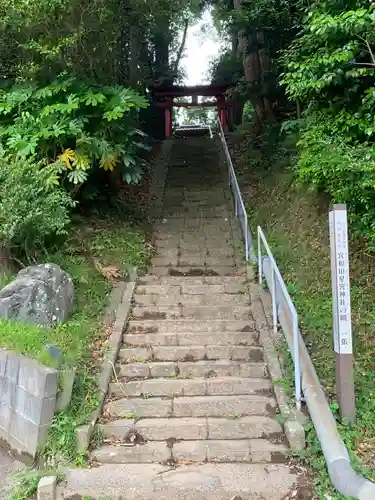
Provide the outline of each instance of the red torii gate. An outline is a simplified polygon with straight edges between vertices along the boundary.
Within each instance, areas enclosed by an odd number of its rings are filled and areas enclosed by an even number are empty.
[[[172,117],[173,107],[217,107],[219,118],[224,131],[228,131],[228,124],[232,124],[232,102],[226,100],[226,95],[229,85],[209,85],[187,86],[175,86],[171,85],[157,88],[150,89],[153,96],[154,104],[158,107],[164,108],[165,132],[165,137],[172,137]],[[191,103],[178,103],[173,100],[177,97],[192,97]],[[207,97],[214,97],[217,101],[198,103],[198,96]]]

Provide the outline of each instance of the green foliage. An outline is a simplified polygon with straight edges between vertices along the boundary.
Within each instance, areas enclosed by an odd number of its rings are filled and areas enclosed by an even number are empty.
[[[10,500],[27,500],[31,498],[36,494],[39,481],[42,477],[51,475],[52,476],[57,476],[57,481],[59,482],[64,478],[54,470],[39,470],[27,468],[20,472],[16,473],[12,479],[14,479],[14,487],[11,495]]]
[[[99,84],[117,83],[146,89],[153,79],[167,73],[175,65],[175,52],[178,52],[180,31],[186,19],[190,21],[200,12],[202,2],[198,0],[157,0],[122,2],[114,0],[95,0],[88,2],[84,0],[41,0],[37,2],[26,0],[0,0],[1,19],[0,24],[0,73],[2,78],[17,77],[35,79],[39,81],[49,81],[64,70],[74,74],[81,79],[95,80]]]
[[[347,203],[351,215],[352,228],[367,239],[370,250],[375,250],[375,174],[374,140],[375,124],[373,110],[375,99],[375,62],[372,47],[375,42],[375,5],[363,1],[355,2],[345,1],[312,4],[309,8],[309,15],[305,17],[300,34],[283,54],[281,60],[284,66],[284,72],[281,76],[281,81],[291,99],[299,99],[306,107],[301,124],[299,147],[300,157],[297,168],[297,178],[319,190],[328,193],[333,201]]]
[[[375,250],[375,156],[374,145],[364,142],[353,145],[341,138],[339,134],[332,134],[328,135],[327,130],[332,130],[339,125],[334,117],[330,121],[326,114],[320,114],[319,118],[311,119],[301,131],[299,143],[300,151],[300,156],[297,167],[297,175],[300,180],[312,186],[318,190],[328,192],[333,202],[347,203],[353,228],[367,239],[370,250]]]
[[[231,51],[227,50],[211,61],[208,73],[209,73],[210,79],[213,84],[230,85],[235,85],[239,79],[243,77],[243,68],[241,62]]]
[[[294,155],[294,148],[284,141],[280,145],[284,152],[283,157],[279,157],[276,146],[271,139],[269,146],[268,157],[274,164],[272,171],[259,168],[258,162],[254,162],[256,148],[253,141],[246,142],[246,154],[245,163],[241,160],[243,174],[241,185],[252,185],[251,195],[247,201],[248,212],[253,225],[261,224],[299,315],[299,323],[312,360],[336,420],[339,432],[349,452],[353,466],[357,472],[373,480],[375,476],[373,453],[375,438],[373,371],[373,356],[375,341],[374,315],[375,283],[373,260],[365,250],[352,242],[350,246],[352,321],[355,338],[355,372],[357,419],[356,426],[347,426],[339,417],[335,391],[335,363],[332,345],[332,294],[331,290],[328,209],[327,197],[318,195],[304,186],[295,184],[292,164],[285,164],[285,157]],[[309,467],[315,485],[313,498],[323,498],[328,495],[334,500],[342,500],[346,498],[336,493],[330,481],[325,462],[313,425],[309,423],[306,429],[306,449],[297,457]],[[293,366],[289,354],[283,358],[286,362],[286,381],[279,382],[293,387]],[[262,156],[267,157],[266,136],[263,140]]]
[[[147,100],[134,90],[117,86],[109,86],[87,85],[72,78],[60,78],[44,88],[32,84],[12,87],[9,91],[3,90],[0,99],[0,139],[3,149],[24,158],[34,157],[47,164],[51,162],[49,184],[57,184],[64,179],[76,185],[84,182],[91,168],[100,167],[106,170],[113,170],[119,164],[123,179],[129,183],[138,182],[141,176],[142,165],[137,157],[139,150],[147,147],[137,139],[142,133],[133,127],[134,111],[148,106]]]
[[[48,438],[41,451],[49,467],[55,467],[59,461],[70,462],[82,465],[85,457],[76,452],[75,427],[86,422],[99,402],[96,384],[96,372],[92,361],[97,358],[105,347],[101,321],[111,288],[108,279],[115,275],[125,275],[129,267],[138,267],[141,271],[147,266],[149,251],[144,230],[139,227],[130,225],[126,220],[117,218],[109,214],[107,218],[97,219],[89,221],[82,219],[71,231],[71,236],[57,252],[47,256],[47,260],[58,264],[72,276],[76,292],[76,309],[73,315],[67,322],[48,329],[3,320],[0,325],[1,334],[0,345],[52,366],[54,362],[45,350],[45,344],[53,344],[61,349],[63,356],[63,368],[75,366],[77,370],[71,405],[67,411],[56,414]],[[94,227],[90,232],[86,229],[89,223]],[[32,487],[34,483],[27,482]]]
[[[39,165],[23,158],[7,157],[3,155],[1,159],[2,165],[0,171],[0,245],[9,253],[25,256],[29,261],[43,249],[47,239],[66,233],[66,229],[70,221],[69,213],[74,204],[70,196],[61,188],[49,185],[49,179],[54,170],[51,166],[43,168]]]
[[[330,96],[334,101],[338,98],[351,101],[356,96],[352,94],[360,91],[360,85],[366,82],[374,74],[371,66],[375,63],[370,46],[375,40],[375,5],[362,1],[356,3],[364,6],[355,10],[351,10],[351,1],[346,1],[343,6],[340,1],[329,4],[313,4],[303,26],[302,36],[296,38],[289,48],[285,51],[282,59],[285,65],[286,71],[282,76],[282,83],[286,86],[287,92],[292,98],[308,101],[312,99],[316,99],[321,102]],[[343,94],[340,87],[347,91]]]

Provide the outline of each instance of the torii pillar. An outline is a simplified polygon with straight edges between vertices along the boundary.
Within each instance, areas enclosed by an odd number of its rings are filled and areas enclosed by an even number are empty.
[[[227,132],[227,119],[225,103],[225,97],[222,95],[216,96],[217,100],[217,106],[219,118],[222,127],[224,132]]]

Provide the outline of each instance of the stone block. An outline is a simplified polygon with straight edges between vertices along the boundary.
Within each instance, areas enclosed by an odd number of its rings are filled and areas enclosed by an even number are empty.
[[[205,347],[201,346],[157,346],[153,348],[154,360],[179,361],[187,360],[191,361],[196,360],[200,360],[204,359],[206,354]]]
[[[6,371],[7,360],[8,354],[8,350],[4,349],[0,349],[0,377],[5,377]]]
[[[157,257],[153,257],[151,260],[151,265],[154,266],[163,266],[168,267],[173,266],[177,266],[178,262],[177,256],[173,256],[173,257],[166,255],[170,255],[170,252],[167,253],[163,253],[163,256]]]
[[[20,356],[20,361],[18,383],[20,387],[31,394],[41,398],[48,398],[56,396],[58,380],[58,371],[56,370],[42,365],[33,360],[23,356]]]
[[[206,462],[207,453],[206,441],[181,441],[183,442],[178,442],[173,445],[173,457],[178,461]]]
[[[149,364],[151,376],[154,377],[169,377],[176,376],[177,374],[177,364],[174,362],[155,362]]]
[[[90,442],[93,428],[91,424],[86,424],[75,428],[75,433],[77,445],[77,451],[80,453],[86,453],[90,445]]]
[[[0,402],[0,427],[5,430],[8,434],[10,431],[10,427],[12,418],[12,414],[13,412],[11,407],[5,403],[4,402]]]
[[[133,361],[142,362],[149,361],[152,357],[152,353],[151,349],[140,347],[133,347],[131,348],[124,348],[119,351],[119,358],[125,362],[129,363]]]
[[[187,295],[205,295],[210,294],[214,295],[224,293],[224,285],[210,285],[204,284],[202,285],[183,285],[182,288],[182,294]]]
[[[177,338],[175,334],[171,333],[163,333],[159,334],[124,334],[123,339],[124,344],[135,346],[159,346],[177,345]]]
[[[76,371],[75,367],[70,369],[66,369],[60,372],[61,374],[61,389],[57,396],[56,407],[56,411],[65,411],[69,407],[71,400]]]
[[[206,385],[204,379],[156,379],[144,381],[141,392],[150,394],[153,396],[163,396],[167,397],[189,395],[189,396],[198,395],[204,395],[206,390]]]
[[[277,435],[279,438],[282,434],[282,429],[279,423],[274,419],[268,417],[256,416],[244,416],[246,417],[234,418],[208,418],[208,433],[209,439],[218,440],[243,439],[251,439],[267,437]]]
[[[207,439],[207,426],[206,419],[188,418],[170,418],[166,419],[161,418],[157,419],[143,419],[136,423],[135,428],[146,440],[159,441],[167,441],[171,439],[176,440],[198,440]]]
[[[12,352],[13,351],[8,351],[7,358],[7,360],[5,370],[5,377],[15,383],[18,383],[19,372],[21,356]]]
[[[173,405],[173,415],[176,417],[186,416],[193,417],[211,417],[257,415],[268,415],[271,409],[276,408],[276,403],[273,398],[255,395],[243,395],[239,396],[201,396],[176,398]]]
[[[16,393],[17,391],[17,386],[16,382],[14,382],[7,378],[1,378],[0,381],[0,399],[9,406],[12,407],[14,406]]]
[[[250,451],[249,440],[237,440],[229,441],[231,440],[215,441],[207,441],[207,461],[210,462],[222,463],[223,462],[227,463],[230,462],[250,462]]]
[[[24,416],[26,419],[39,426],[50,424],[52,421],[56,407],[56,397],[53,397],[42,399],[31,394],[20,387],[17,388],[17,389],[13,406],[16,411]]]
[[[232,346],[210,345],[206,347],[207,357],[208,360],[223,359],[231,359],[232,350]]]
[[[225,284],[224,287],[225,293],[230,294],[241,294],[241,295],[245,294],[246,290],[246,285],[238,284]]]
[[[306,442],[305,439],[305,431],[303,425],[299,421],[295,420],[287,420],[284,425],[284,430],[285,434],[290,446],[293,451],[301,451],[305,449]]]
[[[149,417],[161,418],[170,416],[172,411],[172,402],[173,401],[159,398],[141,399],[136,398],[134,399],[123,399],[116,401],[109,402],[106,407],[110,415],[120,418],[131,418],[140,417],[144,418]]]
[[[171,458],[171,451],[165,442],[149,442],[142,445],[113,447],[111,446],[103,446],[96,450],[94,450],[91,456],[100,463],[108,464],[141,463],[146,463],[165,462]]]
[[[182,288],[178,285],[155,285],[149,284],[151,285],[138,285],[136,291],[137,295],[157,295],[161,296],[170,295],[179,295]]]
[[[179,306],[149,306],[143,307],[135,306],[132,311],[132,317],[139,320],[142,319],[148,320],[151,319],[158,319],[159,321],[163,319],[177,318],[181,317],[181,311]]]
[[[276,444],[264,439],[256,439],[250,441],[250,445],[251,461],[258,463],[281,463],[286,462],[287,458],[287,447],[282,444]]]
[[[102,432],[104,437],[111,438],[116,438],[114,439],[124,440],[130,431],[134,429],[135,421],[131,419],[123,419],[119,420],[116,420],[112,422],[105,424],[98,425],[97,428]]]
[[[130,364],[116,365],[116,369],[118,377],[122,378],[122,377],[131,379],[132,378],[138,378],[149,377],[150,373],[149,365],[145,363],[132,363]]]
[[[241,360],[245,361],[248,360],[252,361],[259,362],[263,361],[264,357],[263,356],[263,350],[259,347],[236,346],[234,346],[231,355],[231,359],[236,360]]]
[[[56,476],[45,476],[39,480],[37,491],[37,500],[56,500],[56,494],[57,480]]]
[[[43,443],[48,433],[49,425],[40,426],[32,422],[19,413],[20,412],[13,411],[11,419],[10,431],[10,435],[21,443],[22,443],[24,450],[32,456],[35,456],[39,445]]]
[[[256,394],[272,394],[272,383],[267,379],[263,378],[252,378],[230,377],[218,377],[207,379],[206,383],[207,387],[207,395],[232,395],[239,394],[237,395]]]
[[[201,377],[205,378],[234,376],[253,378],[251,377],[262,378],[266,376],[264,364],[258,363],[252,363],[227,360],[226,359],[214,361],[210,360],[206,361],[186,362],[179,362],[180,375],[184,376]]]

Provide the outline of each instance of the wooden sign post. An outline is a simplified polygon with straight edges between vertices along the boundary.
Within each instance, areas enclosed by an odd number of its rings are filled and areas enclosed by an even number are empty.
[[[350,286],[348,240],[346,204],[334,204],[329,213],[332,289],[333,317],[333,331],[334,347],[336,358],[336,391],[342,417],[347,419],[350,423],[354,423],[356,416],[353,359],[353,344],[352,339],[351,316]]]

